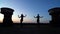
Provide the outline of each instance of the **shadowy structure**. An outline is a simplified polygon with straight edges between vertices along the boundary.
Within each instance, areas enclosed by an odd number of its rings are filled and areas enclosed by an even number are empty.
[[[22,13],[20,17],[18,14],[18,17],[22,19],[20,19],[21,26],[22,26],[23,18],[26,17],[26,15],[24,16]]]
[[[10,8],[4,7],[2,8],[1,9],[1,13],[4,14],[3,24],[6,25],[12,25],[13,21],[12,22],[12,17],[14,10]]]
[[[42,18],[44,16],[40,17],[39,15],[38,13],[36,17],[35,16],[33,17],[38,19],[37,20],[38,25],[40,21],[40,18]]]
[[[59,27],[60,23],[60,7],[55,7],[57,8],[52,8],[48,10],[49,14],[50,15],[51,15],[52,20],[50,21],[51,25],[58,25]]]

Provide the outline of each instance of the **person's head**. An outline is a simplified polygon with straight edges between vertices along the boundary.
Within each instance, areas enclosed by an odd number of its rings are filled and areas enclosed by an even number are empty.
[[[40,15],[38,14],[37,14],[38,16]]]
[[[22,13],[21,15],[23,15]]]

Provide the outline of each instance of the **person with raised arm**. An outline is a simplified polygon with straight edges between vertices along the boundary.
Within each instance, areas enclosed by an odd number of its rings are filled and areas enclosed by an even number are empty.
[[[43,16],[41,17],[41,15],[40,17],[38,13],[36,17],[34,15],[34,18],[37,18],[37,22],[39,25],[40,19],[40,18],[43,18]]]
[[[22,13],[20,17],[18,14],[18,18],[22,18],[20,20],[21,25],[22,24],[24,16],[25,18],[26,16],[25,14],[25,17]]]

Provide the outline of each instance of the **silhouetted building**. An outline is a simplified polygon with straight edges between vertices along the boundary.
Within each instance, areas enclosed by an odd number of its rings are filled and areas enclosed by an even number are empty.
[[[35,16],[33,17],[38,19],[37,20],[38,25],[40,21],[40,18],[43,18],[39,16],[39,15],[38,13],[36,17]]]
[[[10,8],[4,7],[2,8],[1,9],[1,13],[5,15],[4,16],[3,22],[4,24],[8,24],[8,25],[13,23],[12,18],[12,17],[14,10]]]
[[[60,23],[60,7],[55,7],[57,8],[52,8],[48,10],[49,14],[50,16],[51,14],[51,19],[53,19],[49,22],[54,25],[59,25]]]

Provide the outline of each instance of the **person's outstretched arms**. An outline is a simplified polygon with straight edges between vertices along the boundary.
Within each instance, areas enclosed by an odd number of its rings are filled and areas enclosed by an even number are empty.
[[[19,14],[18,17],[19,18],[20,18]]]
[[[39,17],[42,18],[43,18],[43,16]]]
[[[24,17],[28,16],[26,15],[24,16],[22,17]]]
[[[38,18],[36,17],[34,16],[34,18]]]

